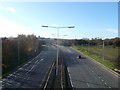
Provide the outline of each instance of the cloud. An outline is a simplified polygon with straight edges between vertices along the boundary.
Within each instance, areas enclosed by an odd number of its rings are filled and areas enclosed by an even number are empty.
[[[28,35],[29,34],[33,34],[31,29],[22,25],[12,21],[2,18],[0,18],[0,37],[4,37],[17,36],[19,34],[24,34]]]
[[[11,7],[8,7],[5,9],[11,12],[16,12],[16,9]]]
[[[116,29],[106,29],[106,31],[113,32],[114,33],[118,33],[118,30]]]

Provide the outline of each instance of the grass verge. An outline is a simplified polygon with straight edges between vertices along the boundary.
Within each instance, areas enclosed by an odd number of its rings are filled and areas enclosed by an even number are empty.
[[[116,67],[112,62],[106,59],[104,59],[97,55],[91,52],[89,52],[86,50],[82,48],[76,47],[78,46],[75,46],[71,47],[71,48],[75,49],[80,52],[87,56],[91,57],[93,59],[102,64],[110,69],[114,70]]]

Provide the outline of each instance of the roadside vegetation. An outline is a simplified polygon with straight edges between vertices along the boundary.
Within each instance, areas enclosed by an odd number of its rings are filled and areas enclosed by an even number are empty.
[[[15,38],[2,38],[2,74],[3,76],[10,72],[21,65],[22,64],[36,56],[41,50],[41,46],[42,42],[34,35],[19,35]]]
[[[99,38],[92,38],[91,40],[87,39],[79,39],[69,40],[65,41],[65,39],[62,44],[65,46],[69,46],[77,50],[90,57],[102,64],[109,68],[114,70],[115,69],[119,69],[120,71],[120,60],[119,62],[120,58],[120,53],[119,55],[120,47],[120,38],[116,38],[108,39],[103,40]]]
[[[118,48],[114,48],[109,46],[106,46],[104,49],[104,51],[102,47],[96,46],[90,46],[88,49],[88,46],[73,46],[73,48],[77,50],[90,57],[104,65],[111,69],[113,69],[117,68],[118,61],[117,63],[118,55]]]

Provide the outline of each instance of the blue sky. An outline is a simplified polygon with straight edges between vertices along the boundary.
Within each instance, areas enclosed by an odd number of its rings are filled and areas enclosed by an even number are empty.
[[[60,38],[64,37],[62,36],[64,35],[68,35],[63,38],[66,38],[71,39],[76,37],[77,38],[93,38],[97,37],[104,38],[113,38],[118,36],[118,3],[116,2],[73,2],[75,3],[71,2],[25,2],[17,3],[19,2],[11,3],[13,2],[9,3],[3,2],[5,3],[0,3],[0,25],[1,23],[0,30],[0,36],[8,36],[6,37],[13,36],[17,36],[17,34],[33,34],[33,33],[38,36],[47,37],[57,37],[52,35],[53,34],[57,34],[57,30],[52,28],[44,28],[40,27],[43,25],[56,26],[73,26],[74,24],[75,28],[73,29],[60,29]]]

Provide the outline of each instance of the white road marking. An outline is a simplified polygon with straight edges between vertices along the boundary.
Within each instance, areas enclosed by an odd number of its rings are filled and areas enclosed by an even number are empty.
[[[39,60],[41,61],[45,60],[43,59]]]
[[[110,85],[109,88],[111,88]]]
[[[73,85],[71,77],[68,66],[67,69],[69,74],[70,80],[70,82],[73,88]]]
[[[49,78],[50,78],[51,73],[53,69],[54,63],[53,63],[49,73],[48,76],[48,77],[43,90],[45,90],[48,83]]]
[[[38,61],[37,59],[35,63],[39,62]]]
[[[91,86],[87,83],[86,83],[88,87]]]
[[[32,72],[32,70],[35,66],[34,64],[31,69],[26,73],[28,74],[31,70]]]
[[[105,80],[101,79],[102,82]]]
[[[107,85],[106,81],[105,84],[106,85]]]

